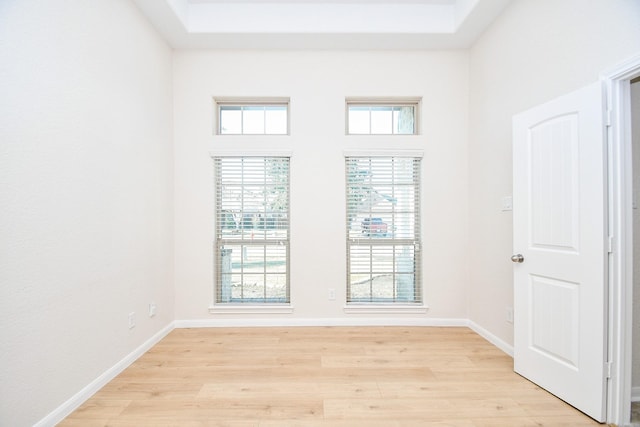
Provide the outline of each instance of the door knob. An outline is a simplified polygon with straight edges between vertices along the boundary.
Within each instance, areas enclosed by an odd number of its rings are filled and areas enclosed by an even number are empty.
[[[516,254],[511,256],[511,261],[515,263],[522,263],[524,260],[524,258],[522,254]]]

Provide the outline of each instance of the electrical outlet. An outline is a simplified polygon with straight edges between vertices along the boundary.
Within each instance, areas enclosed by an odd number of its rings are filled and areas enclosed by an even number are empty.
[[[157,308],[155,302],[151,302],[149,305],[149,317],[151,317],[155,316]]]
[[[509,323],[513,323],[514,321],[514,312],[512,307],[507,307],[506,312],[506,321]]]
[[[502,199],[502,211],[512,211],[513,209],[513,200],[512,196],[504,196]]]
[[[329,300],[335,300],[336,298],[336,292],[334,288],[329,288],[329,294],[328,296]]]
[[[135,312],[131,312],[128,316],[128,325],[129,329],[133,329],[136,325],[135,316]]]

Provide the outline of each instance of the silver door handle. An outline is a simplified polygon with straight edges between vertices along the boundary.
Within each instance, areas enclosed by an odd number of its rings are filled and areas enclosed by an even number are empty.
[[[524,260],[524,258],[522,254],[516,254],[511,256],[511,261],[515,263],[522,263]]]

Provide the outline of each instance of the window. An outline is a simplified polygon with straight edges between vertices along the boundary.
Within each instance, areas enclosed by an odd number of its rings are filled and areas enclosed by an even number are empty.
[[[217,134],[224,135],[287,135],[289,130],[288,119],[289,101],[280,99],[272,100],[245,102],[216,99],[217,119]]]
[[[347,303],[422,303],[420,277],[420,158],[414,157],[346,157],[347,207]]]
[[[351,135],[360,134],[371,135],[375,134],[380,135],[384,135],[403,134],[407,135],[418,134],[418,130],[417,123],[419,100],[413,99],[409,99],[402,101],[386,102],[382,101],[378,102],[351,99],[347,101],[347,133]]]
[[[215,303],[289,303],[289,157],[214,157],[215,174],[216,216],[215,244],[216,274]]]

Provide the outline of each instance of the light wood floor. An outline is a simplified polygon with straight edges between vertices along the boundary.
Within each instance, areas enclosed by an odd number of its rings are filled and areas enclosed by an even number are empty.
[[[640,424],[640,402],[632,402],[631,407],[631,423],[635,423]]]
[[[596,422],[513,372],[511,358],[467,328],[383,327],[298,327],[294,328],[242,328],[176,329],[62,422],[61,426],[134,426],[323,427],[492,426],[598,426]]]

